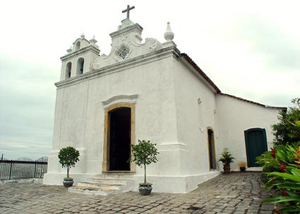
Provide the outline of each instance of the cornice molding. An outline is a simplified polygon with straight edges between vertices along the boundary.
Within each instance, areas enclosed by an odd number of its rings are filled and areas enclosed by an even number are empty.
[[[139,66],[172,56],[177,59],[179,58],[180,54],[179,50],[174,46],[171,46],[164,48],[154,52],[152,52],[148,54],[129,59],[128,60],[104,67],[97,70],[92,70],[83,74],[79,76],[72,77],[68,79],[61,81],[55,83],[55,85],[58,89],[64,87],[80,83],[80,82],[95,78],[98,78],[102,76],[117,72],[120,72],[127,69]]]
[[[95,53],[95,54],[99,54],[100,52],[100,50],[96,47],[92,45],[82,48],[79,50],[66,55],[60,58],[63,62],[64,61],[77,55],[79,55],[88,51],[91,51]]]
[[[108,99],[109,100],[102,101],[103,106],[105,107],[103,108],[106,108],[112,105],[119,103],[126,103],[135,104],[139,95],[138,94],[134,94],[132,95],[117,95]]]

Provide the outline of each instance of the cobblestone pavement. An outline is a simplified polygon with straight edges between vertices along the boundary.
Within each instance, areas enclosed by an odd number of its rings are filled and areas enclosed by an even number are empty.
[[[263,214],[268,213],[272,213],[273,205],[269,204],[261,204],[261,200],[270,195],[262,189],[260,181],[260,173],[254,172],[247,172],[245,173],[233,173],[226,175],[221,175],[200,185],[198,189],[186,194],[178,194],[154,193],[150,196],[141,196],[136,192],[131,192],[114,195],[104,196],[91,196],[67,192],[66,188],[59,186],[45,186],[35,183],[12,183],[0,185],[0,214],[13,213],[96,213],[210,213],[233,213],[240,214],[245,213],[249,214],[256,213]]]

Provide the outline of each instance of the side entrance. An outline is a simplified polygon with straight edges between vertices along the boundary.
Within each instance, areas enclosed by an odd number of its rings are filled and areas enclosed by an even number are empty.
[[[211,170],[215,170],[216,168],[216,163],[215,146],[214,137],[214,133],[212,129],[213,128],[208,128],[207,131],[208,141],[209,157],[209,169]]]
[[[246,149],[247,157],[248,167],[257,167],[260,165],[256,164],[256,157],[260,156],[262,154],[267,151],[267,144],[266,133],[265,129],[255,128],[253,129],[249,129],[244,132],[245,134]]]

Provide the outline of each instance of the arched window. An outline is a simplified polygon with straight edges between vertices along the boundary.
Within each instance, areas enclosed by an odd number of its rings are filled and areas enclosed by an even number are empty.
[[[80,45],[81,45],[79,40],[76,44],[75,51],[79,50],[80,49]]]
[[[77,64],[77,75],[83,74],[84,68],[84,58],[79,58]]]
[[[68,62],[66,66],[65,80],[66,79],[67,79],[71,77],[71,73],[72,63],[70,62]]]

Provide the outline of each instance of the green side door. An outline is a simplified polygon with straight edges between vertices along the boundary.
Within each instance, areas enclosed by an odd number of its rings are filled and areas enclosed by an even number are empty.
[[[248,167],[258,167],[259,165],[255,163],[256,161],[256,157],[260,156],[262,154],[267,151],[267,144],[266,133],[265,129],[255,128],[254,129],[250,129],[245,131],[245,137],[246,147],[247,157]]]

